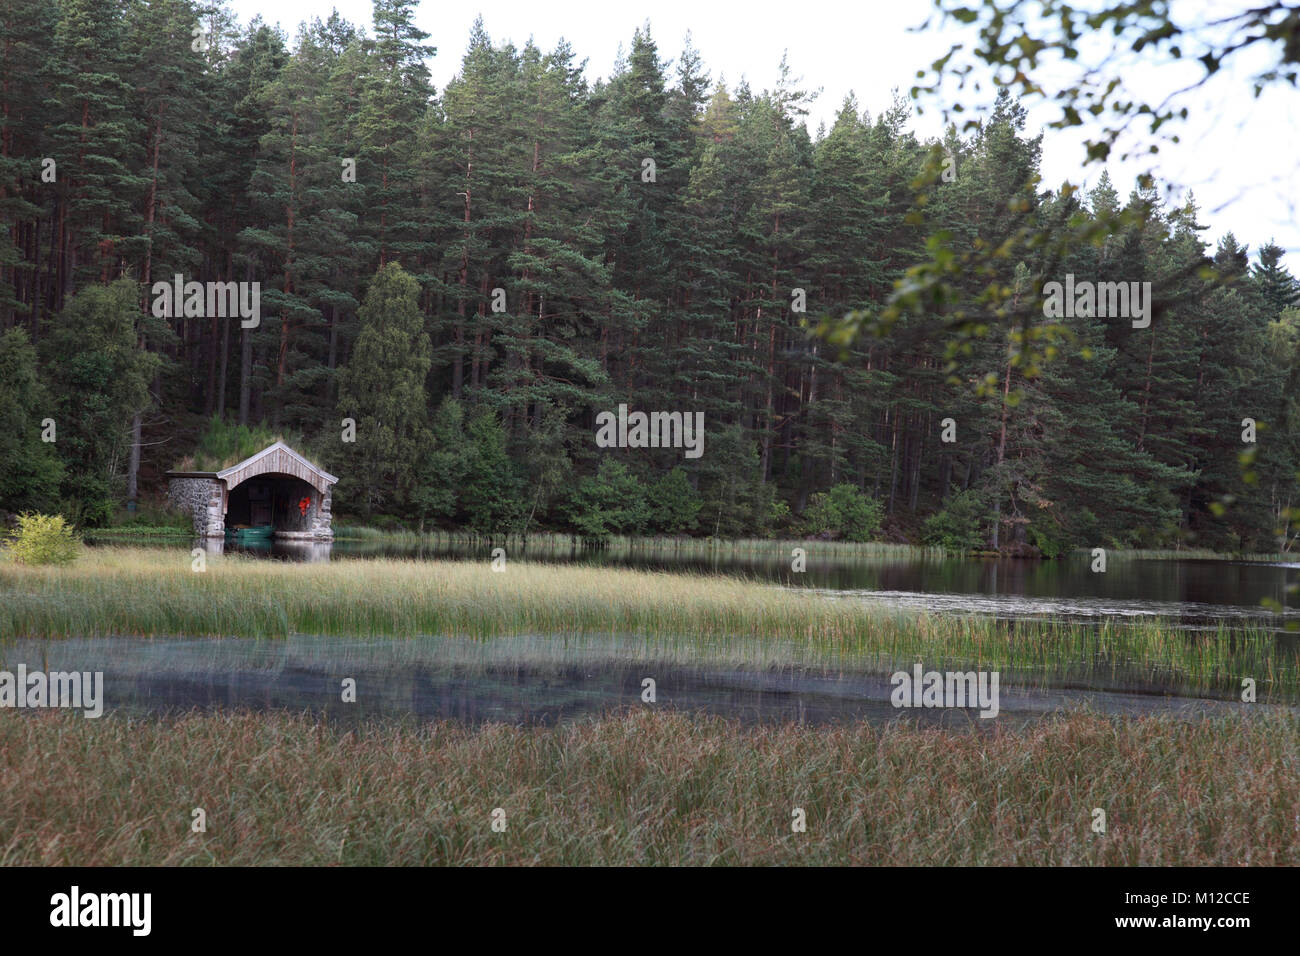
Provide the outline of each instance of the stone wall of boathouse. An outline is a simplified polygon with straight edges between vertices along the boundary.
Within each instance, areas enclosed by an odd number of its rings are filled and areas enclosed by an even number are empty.
[[[224,524],[223,499],[224,483],[217,478],[199,477],[170,477],[168,485],[168,498],[172,505],[182,512],[192,516],[195,534],[200,537],[222,537],[225,531]]]

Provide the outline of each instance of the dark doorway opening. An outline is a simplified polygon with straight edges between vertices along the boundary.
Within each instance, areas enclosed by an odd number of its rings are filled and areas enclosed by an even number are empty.
[[[317,507],[318,496],[310,484],[295,476],[269,474],[251,478],[229,491],[224,525],[228,530],[271,526],[275,532],[306,532],[309,528],[313,509]]]

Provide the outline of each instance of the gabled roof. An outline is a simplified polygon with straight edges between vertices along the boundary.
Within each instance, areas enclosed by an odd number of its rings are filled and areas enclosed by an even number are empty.
[[[215,473],[215,477],[225,482],[227,488],[232,488],[250,478],[269,473],[288,474],[306,481],[322,493],[337,482],[338,478],[319,468],[282,442],[278,441],[242,462]]]

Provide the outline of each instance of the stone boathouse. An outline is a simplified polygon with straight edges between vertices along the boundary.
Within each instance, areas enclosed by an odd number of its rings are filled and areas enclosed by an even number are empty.
[[[218,472],[168,471],[168,497],[174,506],[192,515],[196,534],[203,538],[222,538],[228,528],[272,526],[274,538],[294,540],[332,540],[331,515],[331,488],[339,479],[321,469],[278,440],[256,455]]]

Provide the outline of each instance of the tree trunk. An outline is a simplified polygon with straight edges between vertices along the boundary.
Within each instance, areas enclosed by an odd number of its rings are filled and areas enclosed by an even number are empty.
[[[241,365],[239,399],[239,411],[238,424],[247,426],[249,419],[252,357],[252,337],[255,329],[241,327]],[[253,268],[251,260],[247,268],[248,281],[251,281]]]
[[[127,502],[134,502],[137,497],[142,427],[142,415],[138,410],[134,415],[132,421],[132,438],[129,452],[126,491]]]

